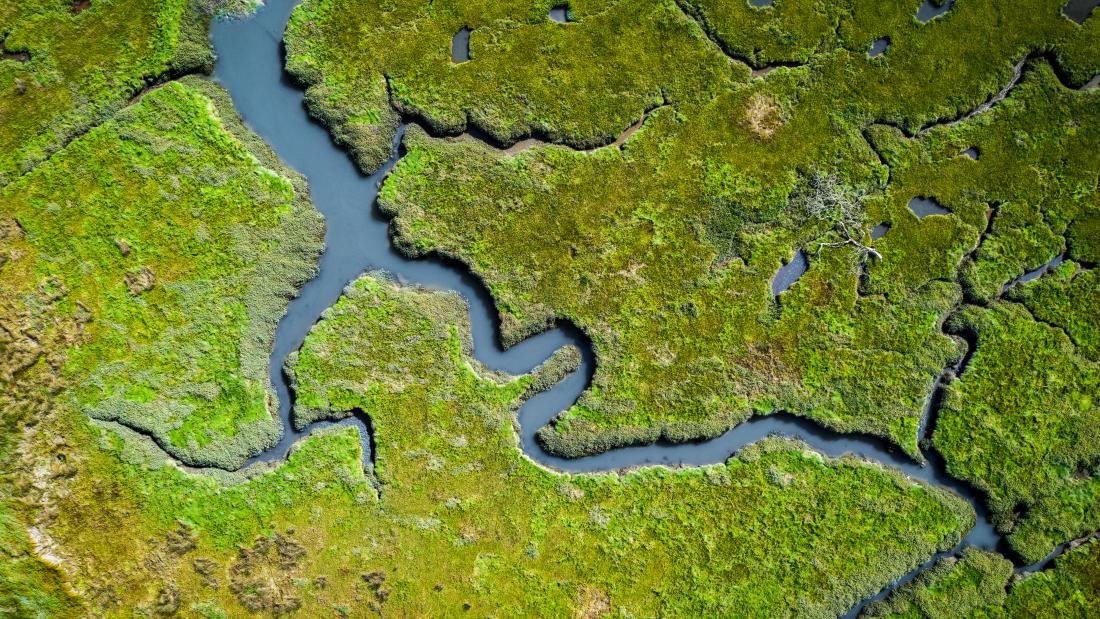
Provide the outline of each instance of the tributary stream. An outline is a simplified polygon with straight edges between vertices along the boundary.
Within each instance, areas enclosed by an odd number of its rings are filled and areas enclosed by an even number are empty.
[[[325,250],[316,277],[304,285],[279,324],[271,357],[271,381],[278,395],[283,437],[278,445],[252,458],[249,463],[284,459],[291,444],[322,424],[296,431],[291,422],[291,395],[282,369],[288,353],[298,349],[306,335],[325,310],[336,302],[345,286],[365,272],[375,270],[388,272],[400,282],[459,293],[468,301],[475,357],[487,367],[515,374],[527,373],[564,345],[574,344],[583,351],[582,367],[549,390],[528,400],[519,411],[522,447],[528,456],[547,467],[572,472],[597,472],[649,465],[690,466],[722,463],[741,448],[772,434],[796,437],[829,456],[853,454],[899,469],[913,478],[948,487],[972,503],[979,520],[961,544],[991,549],[1004,544],[990,522],[980,493],[948,475],[938,454],[928,453],[929,464],[923,466],[878,438],[832,432],[804,419],[785,414],[755,417],[716,438],[705,442],[628,447],[580,459],[562,459],[545,452],[535,439],[535,431],[574,403],[590,382],[596,364],[589,340],[576,328],[563,324],[505,350],[499,345],[497,312],[485,287],[461,264],[439,259],[408,259],[390,244],[387,220],[374,203],[384,177],[400,157],[399,144],[405,129],[398,130],[390,160],[371,176],[362,175],[345,152],[333,143],[326,129],[311,119],[305,110],[302,90],[284,70],[283,31],[297,0],[271,0],[250,18],[215,22],[211,35],[218,58],[214,78],[230,92],[234,105],[247,124],[273,148],[280,158],[307,178],[313,203],[326,218]],[[343,422],[358,424],[367,447],[369,429],[359,417]],[[909,581],[920,569],[908,574],[898,582]],[[848,613],[855,616],[867,600]]]

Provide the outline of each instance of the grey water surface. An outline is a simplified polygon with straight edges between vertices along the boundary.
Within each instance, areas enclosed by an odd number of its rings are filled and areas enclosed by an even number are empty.
[[[456,32],[452,40],[451,52],[453,61],[457,63],[467,62],[470,58],[470,37],[471,31],[468,27],[464,27]]]
[[[777,296],[788,289],[804,275],[808,268],[808,260],[803,250],[798,250],[795,254],[791,261],[783,265],[777,272],[772,281],[771,286],[772,295]]]
[[[919,218],[922,219],[931,215],[945,215],[951,212],[944,207],[934,198],[923,196],[918,196],[911,199],[908,204],[909,209]]]
[[[519,411],[522,449],[535,461],[562,471],[585,472],[606,471],[649,465],[691,466],[721,463],[743,447],[773,434],[796,437],[829,456],[853,454],[893,467],[912,477],[949,488],[970,502],[979,518],[962,543],[995,549],[1002,541],[991,525],[981,496],[973,488],[947,475],[942,459],[935,453],[925,454],[930,463],[922,465],[878,437],[834,432],[802,418],[783,413],[754,417],[713,439],[691,443],[663,443],[623,448],[580,459],[563,459],[545,452],[535,438],[536,430],[573,404],[589,385],[596,365],[591,343],[581,330],[563,322],[504,351],[500,344],[497,311],[485,286],[462,265],[438,258],[410,259],[397,252],[389,241],[388,221],[374,204],[381,182],[400,156],[403,125],[394,140],[390,159],[370,177],[359,172],[345,152],[334,144],[326,130],[307,116],[300,87],[283,71],[282,33],[296,0],[270,0],[255,15],[245,19],[217,21],[210,32],[218,57],[214,77],[227,90],[244,122],[273,148],[282,160],[307,177],[313,202],[326,219],[326,247],[316,276],[304,285],[278,326],[271,356],[271,381],[278,397],[283,436],[279,444],[253,457],[248,463],[283,459],[293,443],[325,422],[296,430],[291,420],[292,396],[282,370],[287,354],[298,349],[310,328],[338,298],[346,285],[367,271],[382,270],[403,282],[435,289],[456,291],[468,301],[475,357],[489,368],[516,374],[528,372],[560,348],[571,343],[582,350],[582,366],[552,388],[528,400]],[[369,420],[360,415],[339,423],[358,424],[365,448],[369,450]],[[801,251],[785,270],[805,272],[806,260]],[[857,613],[866,600],[850,611]],[[917,569],[902,580],[912,579]]]
[[[1079,24],[1083,24],[1090,15],[1093,10],[1100,4],[1100,0],[1069,0],[1063,8],[1063,14],[1072,20]]]
[[[569,7],[565,5],[559,5],[551,8],[549,12],[549,18],[553,21],[560,23],[567,23],[569,21]]]
[[[874,40],[869,48],[868,55],[873,58],[879,56],[887,51],[890,46],[890,37],[881,37]]]
[[[918,9],[916,15],[916,19],[922,23],[926,23],[948,12],[954,4],[956,0],[942,0],[938,3],[934,3],[933,0],[925,0]]]

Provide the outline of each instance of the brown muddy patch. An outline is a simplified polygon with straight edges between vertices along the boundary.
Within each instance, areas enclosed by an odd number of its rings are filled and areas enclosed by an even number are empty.
[[[90,8],[91,8],[92,4],[91,0],[75,0],[72,4],[70,9],[71,15],[77,15]]]

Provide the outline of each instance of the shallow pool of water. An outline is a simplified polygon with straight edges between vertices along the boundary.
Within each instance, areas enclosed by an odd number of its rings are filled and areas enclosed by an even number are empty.
[[[916,19],[922,23],[926,23],[948,12],[954,4],[956,0],[943,0],[941,4],[937,4],[930,0],[924,0],[916,14]]]
[[[890,45],[890,41],[889,37],[881,37],[876,39],[872,42],[868,52],[868,55],[873,58],[881,55],[889,49]]]
[[[468,61],[470,57],[470,39],[471,29],[464,27],[456,32],[452,40],[451,51],[453,62],[460,63]]]
[[[922,219],[931,215],[945,215],[951,212],[944,207],[934,198],[922,196],[918,196],[911,199],[908,204],[909,209],[919,218]]]
[[[1063,6],[1063,14],[1070,19],[1079,24],[1083,24],[1097,6],[1100,6],[1100,0],[1070,0]]]

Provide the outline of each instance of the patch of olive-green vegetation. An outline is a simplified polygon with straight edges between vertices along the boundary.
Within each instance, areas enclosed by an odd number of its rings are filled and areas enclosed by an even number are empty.
[[[211,15],[228,10],[245,11],[250,4],[247,0],[144,0],[97,2],[75,15],[70,9],[70,3],[56,0],[21,0],[0,6],[0,36],[5,50],[26,53],[27,62],[0,60],[0,186],[14,180],[57,151],[72,139],[111,117],[146,85],[163,77],[210,69],[214,61],[206,34]]]
[[[1095,269],[1083,270],[1081,266],[1071,261],[1064,263],[1046,276],[1029,284],[1017,286],[1009,291],[1008,298],[1021,301],[1029,308],[1033,316],[1038,320],[1063,329],[1076,346],[1079,353],[1093,361],[1100,361],[1100,323],[1096,318],[1096,308],[1100,307],[1100,272]]]
[[[902,619],[1011,618],[1028,619],[1034,617],[1093,617],[1100,611],[1100,541],[1086,540],[1059,557],[1052,568],[1013,579],[1011,562],[995,553],[967,548],[959,559],[951,558],[940,561],[936,566],[893,593],[884,601],[870,605],[863,616]]]
[[[284,463],[260,465],[238,473],[210,470],[194,475],[175,466],[149,439],[113,422],[94,422],[61,402],[45,410],[26,431],[19,455],[11,461],[22,504],[45,546],[64,567],[69,585],[97,610],[118,615],[287,612],[316,616],[363,607],[400,614],[447,615],[466,609],[482,614],[559,616],[616,611],[638,615],[698,616],[744,612],[773,615],[835,616],[931,555],[955,544],[975,519],[964,500],[856,458],[830,460],[795,441],[771,439],[746,449],[724,465],[677,471],[657,467],[621,475],[565,476],[542,469],[519,451],[513,426],[516,406],[539,378],[490,375],[464,352],[470,334],[464,306],[457,295],[403,289],[375,275],[359,280],[311,333],[294,366],[305,402],[362,406],[375,423],[380,495],[363,471],[359,438],[354,428],[329,428],[302,440]],[[362,355],[366,342],[380,340],[402,353],[397,359]],[[558,373],[571,364],[564,360],[543,367]]]
[[[375,427],[376,467],[387,521],[398,523],[391,543],[401,549],[402,569],[385,582],[395,590],[386,604],[393,611],[422,609],[434,615],[459,607],[471,588],[482,593],[471,600],[483,612],[570,614],[580,602],[581,590],[592,588],[609,604],[635,615],[687,615],[740,613],[836,615],[912,565],[914,558],[953,544],[974,516],[959,498],[854,458],[828,460],[797,441],[774,439],[751,446],[727,464],[679,471],[651,468],[625,474],[563,476],[527,460],[516,443],[513,412],[532,378],[487,376],[466,353],[469,331],[466,309],[458,295],[407,289],[374,275],[359,279],[313,329],[292,365],[297,382],[297,404],[303,409],[365,410]]]
[[[955,217],[923,220],[919,224],[958,228],[960,233],[945,243],[922,246],[940,276],[950,278],[962,250],[974,248],[958,272],[968,298],[983,303],[998,297],[1007,283],[1063,253],[1069,236],[1073,251],[1090,257],[1090,224],[1100,206],[1096,183],[1100,165],[1095,156],[1100,147],[1100,97],[1063,88],[1047,64],[1033,63],[1011,95],[992,110],[965,123],[924,133],[920,140],[904,140],[895,132],[878,128],[870,133],[891,167],[891,193],[901,202],[916,196],[931,196],[946,206]],[[906,237],[907,232],[895,226],[883,240],[882,252],[891,253],[893,240]],[[872,285],[877,274],[886,286],[900,274],[884,270],[872,273]],[[967,148],[977,148],[982,154],[978,162],[960,155]]]
[[[409,385],[454,380],[446,368],[457,363],[453,360],[436,369],[411,365],[417,359],[407,354],[408,348],[425,342],[450,343],[457,337],[459,348],[451,352],[462,355],[469,367],[488,380],[511,382],[511,376],[487,370],[472,360],[472,343],[468,330],[456,330],[455,325],[468,323],[466,306],[455,293],[427,293],[421,290],[399,287],[387,282],[383,274],[377,273],[366,276],[345,290],[343,303],[327,310],[323,317],[333,321],[324,323],[329,326],[340,325],[341,331],[317,329],[312,336],[313,347],[288,355],[286,370],[296,395],[294,418],[296,427],[303,428],[318,420],[346,418],[355,410],[369,411],[374,399],[390,392],[401,391]],[[506,391],[506,399],[516,402],[550,388],[580,365],[580,351],[573,345],[558,351],[528,375],[516,380],[515,386]],[[364,362],[352,365],[332,352],[353,343],[362,346],[357,354]],[[403,339],[387,334],[383,338],[374,335],[380,331],[402,333]],[[363,311],[362,320],[353,320],[349,313]],[[443,303],[436,297],[448,294],[455,297]],[[384,366],[374,360],[387,360]],[[316,382],[324,380],[323,390]]]
[[[236,468],[249,456],[276,442],[281,427],[268,410],[268,356],[276,323],[297,285],[311,275],[321,242],[322,220],[305,199],[304,181],[279,164],[269,150],[242,128],[225,93],[206,81],[190,79],[156,89],[0,191],[0,197],[29,241],[30,252],[17,259],[35,265],[29,275],[57,315],[81,324],[63,365],[73,404],[97,418],[118,420],[152,434],[169,452],[189,464]]]
[[[288,31],[288,69],[308,85],[310,108],[356,156],[364,170],[372,170],[385,160],[399,111],[420,116],[437,131],[456,133],[471,122],[506,143],[532,133],[580,147],[608,141],[642,113],[665,100],[674,104],[703,101],[744,82],[745,67],[723,62],[722,53],[757,66],[799,62],[811,64],[833,123],[862,124],[874,119],[895,123],[912,132],[929,123],[960,116],[994,95],[1010,81],[1014,66],[1029,50],[1049,51],[1073,85],[1083,84],[1100,70],[1095,20],[1080,26],[1062,17],[1060,0],[975,1],[962,4],[929,25],[914,20],[915,6],[870,0],[809,6],[781,2],[761,9],[744,2],[714,2],[710,0],[606,1],[570,7],[577,22],[565,27],[546,19],[551,4],[546,1],[456,5],[412,0],[383,6],[358,0],[308,0],[296,11]],[[449,55],[452,36],[463,28],[471,29],[471,60],[455,64]],[[892,40],[890,55],[870,60],[865,52],[873,40],[883,37]]]
[[[913,132],[930,122],[956,117],[986,101],[1010,80],[1012,65],[1030,50],[1056,51],[1052,54],[1075,85],[1083,85],[1099,67],[1094,38],[1100,30],[1091,23],[1082,28],[1061,16],[1062,0],[978,0],[959,4],[933,22],[925,25],[914,18],[921,1],[884,3],[871,0],[828,3],[804,3],[779,0],[766,7],[756,7],[747,2],[727,2],[716,0],[679,0],[681,4],[732,57],[745,58],[757,66],[798,62],[818,63],[825,56],[841,47],[853,53],[844,66],[848,75],[829,87],[848,105],[878,119],[894,122]],[[890,42],[885,54],[874,58],[868,55],[873,42],[882,38]],[[1029,20],[1018,20],[1019,11],[1026,11]]]
[[[1021,125],[1032,131],[1018,136],[1008,129],[1025,108],[1013,98],[994,107],[1014,110],[982,148],[984,177],[975,178],[974,161],[954,162],[955,176],[941,179],[925,153],[951,139],[982,137],[990,112],[914,143],[879,127],[870,132],[883,160],[897,166],[902,182],[886,185],[891,176],[863,139],[866,124],[881,117],[914,129],[936,118],[953,118],[1003,88],[1029,44],[978,53],[986,68],[971,75],[989,87],[962,81],[942,93],[915,71],[892,73],[887,61],[870,62],[863,53],[835,46],[816,54],[806,67],[780,70],[750,84],[732,82],[717,97],[683,98],[649,116],[645,129],[619,148],[588,155],[558,149],[533,149],[511,158],[472,145],[431,141],[415,130],[409,133],[408,154],[383,189],[382,208],[395,216],[396,242],[411,254],[436,252],[458,257],[484,278],[498,303],[507,340],[515,341],[560,316],[573,320],[592,337],[600,361],[593,387],[553,428],[542,432],[547,447],[561,454],[582,455],[633,442],[715,436],[754,413],[786,408],[838,429],[888,436],[916,456],[917,427],[927,393],[942,368],[960,357],[959,344],[940,333],[939,325],[961,299],[958,268],[987,230],[987,207],[965,183],[980,181],[992,197],[1025,183],[1034,197],[1048,192],[1066,214],[1070,206],[1056,196],[1091,195],[1083,182],[1093,166],[1088,161],[1065,175],[1055,163],[1058,141],[1070,144],[1075,162],[1091,150],[1091,130],[1073,127],[1074,118],[1097,115],[1086,95],[1067,92],[1042,62],[1033,62],[1021,90],[1043,112]],[[1003,198],[1005,216],[984,254],[968,260],[967,270],[993,270],[997,289],[1018,274],[1051,258],[1038,246],[1018,257],[1008,231],[1027,232],[1015,211],[1030,208]],[[799,196],[816,171],[859,199],[847,218],[807,216]],[[964,27],[978,18],[967,12],[910,33],[924,51],[943,58],[974,45]],[[1041,25],[1014,23],[1013,40],[1046,40],[1054,47],[1083,35],[1054,9]],[[768,279],[800,247],[810,255],[810,271],[776,302],[768,295]],[[917,195],[941,199],[953,212],[919,220],[906,206]],[[1025,160],[1009,170],[1029,172],[1019,183],[1001,183],[994,164]],[[1067,223],[1051,219],[1048,244],[1060,243]],[[894,225],[889,234],[871,244],[870,229],[883,221]],[[1063,134],[1042,129],[1065,120]],[[1010,143],[998,156],[997,136]],[[978,274],[962,281],[975,288]]]
[[[1001,301],[984,308],[968,306],[952,317],[947,329],[974,334],[977,349],[961,378],[947,386],[946,397],[933,438],[936,448],[944,455],[950,474],[969,481],[987,493],[995,524],[1010,532],[1009,543],[1029,562],[1038,561],[1058,544],[1100,528],[1100,480],[1095,471],[1100,459],[1100,366],[1079,354],[1064,330],[1036,321],[1023,305]]]
[[[332,609],[331,595],[346,605],[355,603],[360,571],[366,572],[358,547],[376,519],[375,492],[362,467],[359,437],[352,428],[335,428],[319,431],[293,448],[287,460],[279,465],[260,465],[235,474],[208,468],[201,475],[182,471],[149,439],[113,422],[97,422],[62,405],[52,409],[29,431],[16,478],[28,517],[34,520],[42,545],[64,569],[68,584],[96,614],[154,616],[191,611],[199,616],[244,616],[247,611],[277,614],[301,607],[312,608],[311,617]]]
[[[990,611],[988,615],[1025,618],[1043,616],[1074,617],[1086,618],[1100,615],[1100,541],[1092,539],[1058,557],[1053,568],[1029,575],[1014,584],[1010,590],[1003,612]]]
[[[754,7],[747,0],[731,2],[716,0],[677,0],[683,9],[698,20],[701,26],[727,54],[746,60],[757,68],[776,63],[806,62],[826,47],[836,45],[836,31],[841,19],[848,17],[850,9],[841,3],[826,3],[809,5],[781,0],[767,7]]]
[[[1010,561],[996,553],[969,547],[962,551],[960,558],[950,557],[937,562],[934,566],[894,592],[886,600],[870,604],[862,616],[922,619],[954,619],[969,616],[977,610],[992,606],[1003,606],[1007,598],[1006,586],[1013,575],[1013,565]]]
[[[1067,236],[1069,244],[1069,258],[1093,266],[1100,265],[1100,204],[1095,204],[1091,206],[1086,205],[1075,222],[1070,225]]]
[[[384,4],[363,0],[308,0],[295,10],[287,32],[288,70],[309,86],[306,96],[311,112],[331,128],[339,141],[349,147],[364,170],[372,170],[387,158],[399,111],[420,117],[437,132],[459,133],[472,124],[505,144],[533,134],[578,147],[589,147],[610,142],[648,110],[667,102],[706,101],[748,77],[748,69],[725,58],[671,0],[601,0],[570,5],[575,22],[564,26],[546,18],[553,1],[496,2],[412,1]],[[455,64],[450,54],[452,36],[463,27],[471,29],[471,60]]]
[[[542,328],[553,316],[571,318],[592,337],[599,363],[593,387],[542,439],[554,452],[579,456],[634,442],[716,436],[754,413],[783,409],[810,416],[838,430],[867,432],[889,437],[915,455],[919,417],[927,392],[946,363],[958,355],[956,345],[939,331],[938,322],[959,300],[958,286],[935,281],[939,273],[927,273],[928,255],[918,250],[941,237],[944,223],[916,221],[903,204],[886,213],[875,190],[885,172],[859,132],[833,134],[828,117],[798,114],[801,105],[822,106],[809,71],[797,68],[712,100],[688,114],[665,108],[651,114],[645,128],[619,148],[586,155],[559,148],[532,149],[512,158],[470,143],[431,140],[414,128],[407,135],[407,153],[383,188],[379,204],[394,215],[395,240],[407,253],[437,252],[461,258],[485,279],[501,311],[505,338],[514,341]],[[873,224],[911,217],[893,244],[915,249],[884,257],[891,267],[911,274],[890,284],[893,294],[860,295],[860,279]],[[830,159],[843,152],[846,166],[827,175],[839,194],[856,196],[845,213],[801,208],[810,183],[798,173]],[[775,271],[799,246],[808,250],[809,272],[775,303],[768,288]]]

